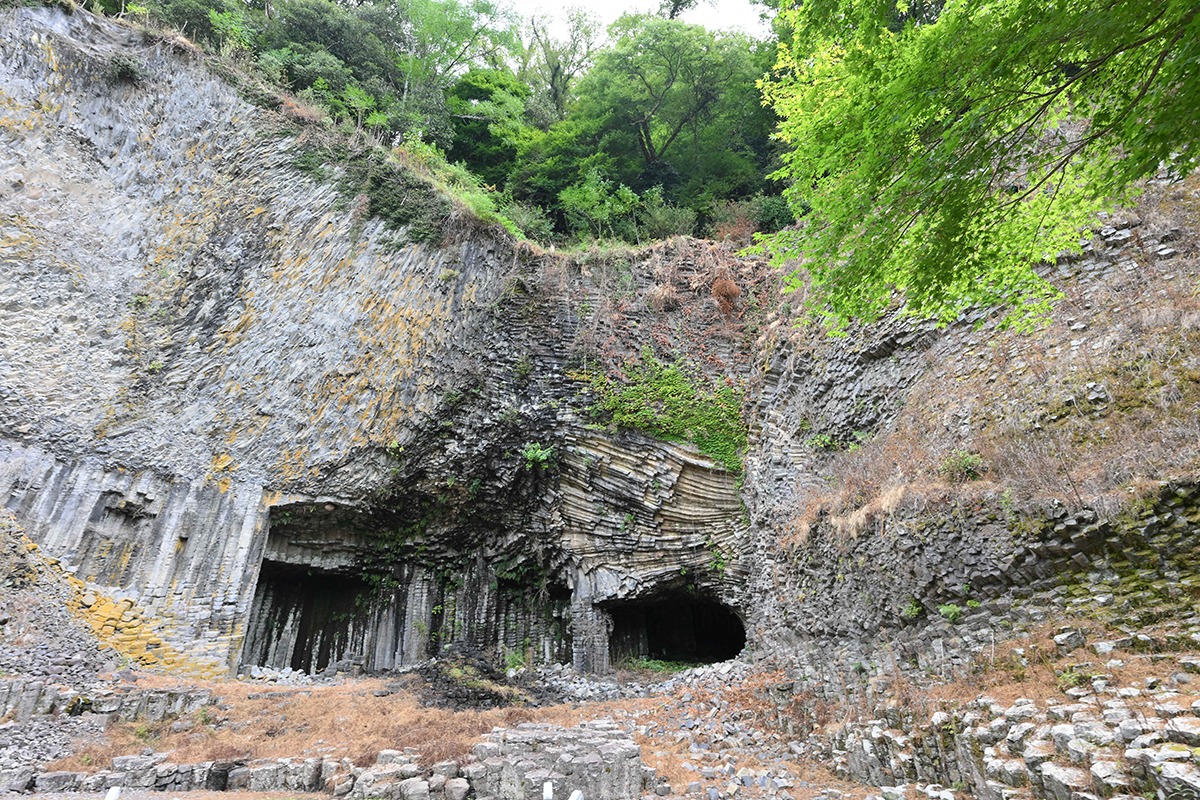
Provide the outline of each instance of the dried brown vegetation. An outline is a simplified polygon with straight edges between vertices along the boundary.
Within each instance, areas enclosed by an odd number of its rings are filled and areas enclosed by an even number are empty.
[[[876,517],[925,496],[937,497],[948,490],[946,463],[958,453],[976,454],[981,462],[979,479],[954,490],[963,494],[1004,493],[1015,503],[1028,504],[1054,497],[1073,506],[1111,508],[1161,482],[1200,475],[1200,244],[1200,173],[1185,181],[1151,189],[1135,213],[1112,222],[1113,226],[1134,225],[1133,243],[1114,251],[1097,238],[1094,249],[1115,263],[1102,277],[1092,276],[1078,260],[1064,266],[1082,274],[1063,286],[1065,295],[1045,328],[1026,334],[997,329],[991,322],[979,330],[954,329],[928,352],[926,370],[913,387],[896,421],[867,442],[828,456],[824,468],[829,490],[809,493],[796,512],[791,538],[799,538],[820,515],[828,515],[842,532],[860,532]],[[1157,252],[1164,236],[1175,254],[1166,258]]]
[[[719,277],[713,283],[711,292],[721,313],[727,315],[732,314],[741,295],[741,290],[733,281],[726,277]]]
[[[139,753],[147,747],[169,752],[177,763],[297,756],[349,757],[361,765],[373,762],[381,749],[415,748],[425,764],[464,757],[479,736],[497,726],[507,726],[533,720],[537,712],[520,706],[486,711],[455,711],[421,706],[415,695],[404,690],[377,697],[376,693],[386,688],[383,680],[363,680],[342,685],[305,688],[267,688],[236,682],[219,682],[209,685],[222,700],[221,705],[208,707],[192,715],[189,730],[172,731],[172,723],[120,723],[110,728],[102,741],[86,742],[71,756],[55,765],[55,769],[99,769],[107,766],[113,756]]]
[[[325,111],[305,103],[290,95],[282,94],[279,111],[286,117],[306,125],[319,124],[325,117]]]

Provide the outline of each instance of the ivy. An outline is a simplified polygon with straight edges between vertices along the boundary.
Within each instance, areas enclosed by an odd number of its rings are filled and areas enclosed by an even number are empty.
[[[663,363],[647,348],[639,361],[628,366],[620,380],[601,374],[593,378],[592,387],[598,396],[592,413],[608,416],[615,427],[640,430],[662,440],[689,442],[733,473],[740,474],[743,468],[742,453],[746,450],[748,430],[741,413],[745,393],[739,385],[729,382],[715,382],[680,363]]]

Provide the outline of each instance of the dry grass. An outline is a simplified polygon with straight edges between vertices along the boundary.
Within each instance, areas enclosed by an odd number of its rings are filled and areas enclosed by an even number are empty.
[[[1116,256],[1118,263],[1103,277],[1070,282],[1050,324],[1028,335],[994,328],[952,331],[928,352],[925,372],[911,389],[896,421],[869,441],[827,457],[822,471],[830,478],[827,489],[805,492],[788,538],[798,541],[819,517],[828,516],[843,534],[858,534],[897,503],[898,492],[908,500],[950,492],[971,494],[1008,492],[1010,500],[1023,505],[1056,498],[1072,506],[1111,507],[1118,496],[1136,496],[1154,483],[1200,476],[1200,316],[1200,240],[1194,232],[1200,221],[1200,175],[1169,187],[1153,187],[1137,211],[1144,224],[1133,229],[1139,236]],[[943,479],[941,469],[956,449],[981,455],[985,470],[979,481],[956,489]],[[1176,257],[1158,260],[1149,241],[1169,231]]]
[[[673,311],[679,308],[681,302],[679,292],[673,284],[655,284],[646,293],[646,303],[654,310],[659,313]]]
[[[285,93],[280,95],[281,99],[280,111],[283,115],[301,123],[308,125],[321,123],[327,114],[324,110],[310,105],[290,95]]]
[[[463,757],[480,735],[497,726],[508,726],[536,719],[538,711],[521,706],[485,711],[454,711],[420,706],[414,694],[404,691],[377,697],[374,692],[385,689],[385,681],[370,679],[340,685],[305,688],[265,688],[237,682],[219,682],[208,685],[223,701],[191,716],[192,728],[172,733],[170,721],[159,723],[119,723],[108,730],[103,741],[85,743],[75,754],[55,764],[56,769],[83,770],[105,768],[113,756],[139,753],[147,747],[172,753],[172,760],[179,763],[224,760],[310,756],[348,757],[360,764],[372,763],[380,750],[414,748],[424,764]]]

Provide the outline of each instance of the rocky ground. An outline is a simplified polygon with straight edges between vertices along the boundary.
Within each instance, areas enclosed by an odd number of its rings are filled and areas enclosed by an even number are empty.
[[[344,763],[347,774],[368,775],[360,794],[404,752],[406,762],[455,763],[465,760],[481,733],[547,724],[557,738],[592,718],[609,718],[612,738],[644,753],[654,768],[638,766],[638,783],[644,768],[652,791],[669,795],[702,786],[725,795],[731,782],[745,782],[738,794],[756,795],[798,785],[798,772],[769,754],[777,743],[744,726],[723,699],[700,704],[746,676],[747,666],[734,662],[672,675],[622,673],[619,679],[581,675],[564,666],[498,671],[477,654],[466,653],[431,661],[386,678],[347,675],[311,676],[289,670],[251,669],[238,681],[186,685],[141,669],[105,647],[69,609],[73,588],[52,560],[44,558],[6,515],[0,545],[0,696],[7,710],[0,725],[0,789],[50,795],[67,790],[106,791],[106,775],[146,767],[161,773],[163,764],[187,761],[243,763],[254,756],[284,758],[280,749],[261,746],[275,739],[295,749],[286,755]],[[362,729],[390,716],[407,722],[409,736],[395,736],[395,746],[417,745],[406,751],[387,748],[387,729],[364,737]],[[317,727],[312,709],[325,705],[345,712],[321,737],[305,730]],[[676,764],[682,732],[699,736],[687,766]],[[769,767],[771,782],[748,779],[750,762]],[[188,707],[177,699],[197,695],[202,699]],[[435,729],[443,749],[428,746]],[[159,709],[153,698],[170,696]]]
[[[182,794],[219,786],[236,791],[319,791],[352,798],[538,797],[544,781],[587,787],[589,797],[775,798],[782,800],[885,798],[969,798],[1087,800],[1097,797],[1195,798],[1200,787],[1200,634],[1182,632],[1171,616],[1132,635],[1097,622],[1042,629],[979,656],[972,678],[958,683],[935,682],[896,670],[892,676],[867,675],[842,687],[838,697],[810,695],[786,675],[738,660],[668,673],[626,671],[604,677],[579,674],[564,666],[499,671],[478,653],[455,652],[385,677],[251,668],[237,681],[181,683],[132,664],[104,646],[70,610],[78,586],[4,518],[0,549],[0,693],[5,712],[0,727],[0,790],[41,794],[102,792],[113,786]]]
[[[117,664],[98,650],[97,643],[87,626],[72,616],[67,609],[68,586],[50,578],[53,572],[43,560],[33,557],[11,519],[0,511],[0,677],[17,677],[37,681],[82,686],[93,684],[102,671],[114,669]],[[95,720],[78,717],[34,717],[19,723],[8,715],[0,719],[0,776],[9,770],[52,761],[68,754],[75,738],[100,732],[102,726]]]

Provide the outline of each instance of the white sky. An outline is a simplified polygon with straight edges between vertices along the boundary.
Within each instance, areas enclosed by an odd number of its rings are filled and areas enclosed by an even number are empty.
[[[760,20],[760,14],[766,10],[765,6],[752,4],[749,0],[699,0],[696,7],[681,15],[681,19],[690,23],[703,25],[712,30],[736,30],[761,38],[770,36],[770,26]],[[564,0],[557,2],[550,0],[516,0],[514,5],[518,13],[525,17],[542,13],[561,18],[566,7],[582,7],[598,17],[605,28],[625,12],[655,12],[659,6],[658,0]]]

